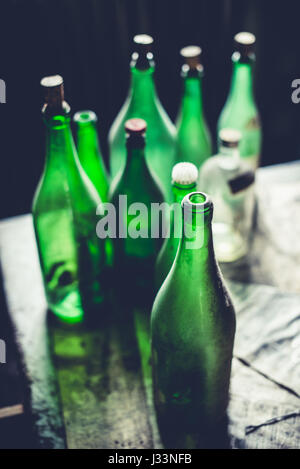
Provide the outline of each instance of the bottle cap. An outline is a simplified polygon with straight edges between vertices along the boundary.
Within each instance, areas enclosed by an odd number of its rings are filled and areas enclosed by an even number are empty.
[[[256,40],[256,39],[255,35],[249,32],[240,32],[234,36],[235,47],[238,52],[240,52],[241,56],[244,57],[248,57],[253,51]]]
[[[70,114],[70,107],[64,100],[64,85],[63,78],[59,75],[55,75],[49,76],[43,78],[40,83],[44,91],[44,105],[42,109],[43,116],[63,115],[65,116]]]
[[[153,39],[150,35],[144,34],[138,34],[140,35],[135,35],[133,39],[134,43],[140,46],[144,47],[148,46],[149,48],[154,41]]]
[[[47,105],[53,108],[58,108],[62,107],[62,103],[64,102],[64,85],[63,78],[59,75],[54,75],[52,76],[48,76],[43,78],[40,83],[44,90],[45,101]]]
[[[80,111],[76,112],[73,119],[75,123],[83,124],[93,122],[97,122],[97,117],[96,113],[90,110],[83,110],[85,111]]]
[[[242,137],[242,136],[241,132],[235,129],[232,129],[228,128],[226,129],[222,129],[219,133],[219,138],[222,146],[228,148],[237,148]]]
[[[202,53],[202,49],[198,46],[186,46],[180,50],[180,55],[184,58],[185,62],[190,68],[191,69],[196,69],[201,65],[200,62],[200,57]]]
[[[125,130],[127,134],[132,135],[142,135],[146,132],[147,126],[146,122],[142,119],[138,118],[134,118],[126,121],[125,126]]]
[[[132,66],[133,66],[140,70],[145,70],[149,68],[154,65],[153,62],[152,45],[154,41],[152,37],[146,34],[141,34],[134,36],[133,41],[134,43],[135,51],[132,56]]]
[[[192,163],[186,162],[182,162],[177,164],[173,167],[172,174],[172,184],[189,185],[194,184],[198,179],[198,170],[196,166]]]

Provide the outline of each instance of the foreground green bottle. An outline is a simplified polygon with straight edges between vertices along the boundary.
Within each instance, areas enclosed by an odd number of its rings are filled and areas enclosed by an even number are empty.
[[[256,40],[254,35],[250,33],[244,32],[236,35],[235,40],[236,50],[232,56],[233,68],[233,74],[230,92],[228,98],[222,111],[218,123],[218,133],[225,128],[230,128],[238,130],[242,133],[242,139],[240,145],[240,154],[254,170],[259,166],[262,140],[262,134],[258,110],[255,102],[253,90],[253,68],[255,61],[255,57],[253,49]]]
[[[153,40],[150,36],[144,35],[139,35],[134,37],[134,43],[136,50],[132,57],[131,68],[131,85],[128,97],[113,124],[109,134],[110,156],[110,166],[112,178],[124,169],[125,161],[125,157],[124,148],[125,144],[124,125],[127,120],[133,118],[143,118],[147,123],[148,130],[147,145],[147,162],[150,170],[160,182],[166,199],[171,201],[171,193],[169,181],[170,176],[175,159],[175,138],[176,130],[163,108],[158,98],[155,87],[154,80],[154,69],[153,54],[149,51]]]
[[[115,241],[114,263],[116,283],[120,297],[128,303],[144,304],[149,300],[153,301],[154,281],[154,270],[155,260],[161,244],[159,236],[161,215],[156,211],[157,217],[152,210],[153,203],[158,205],[163,202],[163,194],[158,182],[151,175],[145,157],[145,142],[146,122],[141,119],[131,119],[125,123],[127,155],[127,161],[122,175],[114,181],[111,194],[111,202],[116,209],[117,217],[117,231]]]
[[[235,313],[230,299],[223,282],[214,254],[211,226],[213,206],[208,196],[202,193],[192,193],[185,197],[182,203],[184,220],[182,236],[174,264],[155,300],[152,312],[151,327],[154,395],[159,427],[165,446],[175,448],[205,447],[207,435],[218,432],[226,420],[226,413],[229,397],[229,387],[235,327]]]
[[[184,93],[177,121],[177,148],[176,161],[185,161],[193,163],[199,168],[212,153],[211,137],[206,123],[203,111],[202,86],[203,66],[200,64],[201,48],[196,46],[189,46],[181,49],[181,55],[184,59],[185,63],[182,68],[182,75],[184,83]]]
[[[182,233],[182,226],[181,203],[184,197],[190,193],[196,191],[196,187],[198,178],[198,171],[195,165],[191,163],[183,162],[174,166],[172,173],[172,180],[173,202],[170,220],[170,230],[169,237],[165,239],[164,243],[157,259],[155,271],[156,289],[160,288],[163,282],[167,276],[171,268],[175,258]]]
[[[74,116],[74,121],[76,125],[76,135],[78,155],[81,164],[94,186],[98,192],[100,197],[103,202],[107,201],[109,186],[108,177],[101,153],[98,138],[96,125],[97,125],[97,115],[91,110],[77,112]]]
[[[41,266],[49,308],[61,321],[73,323],[81,321],[85,318],[100,313],[100,308],[104,299],[102,283],[102,274],[105,261],[103,245],[97,237],[96,232],[96,208],[100,203],[100,199],[95,189],[80,164],[74,144],[70,127],[70,106],[64,101],[63,90],[63,79],[59,76],[45,77],[41,82],[45,95],[45,104],[42,112],[47,134],[46,155],[45,169],[35,195],[33,205],[33,218]]]

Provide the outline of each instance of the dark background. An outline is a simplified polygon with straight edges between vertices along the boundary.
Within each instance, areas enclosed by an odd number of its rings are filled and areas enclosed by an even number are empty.
[[[207,119],[214,137],[217,119],[228,93],[231,71],[232,37],[241,30],[249,30],[257,35],[256,96],[262,119],[264,134],[262,164],[266,165],[298,159],[300,155],[300,106],[291,103],[291,82],[300,76],[300,1],[275,2],[254,0],[2,0],[0,11],[0,78],[5,80],[7,88],[7,104],[0,104],[1,203],[0,218],[30,211],[32,197],[43,168],[44,158],[44,133],[40,113],[42,100],[39,83],[42,76],[59,73],[64,76],[66,99],[71,105],[74,112],[83,108],[95,110],[99,117],[99,130],[104,154],[107,161],[106,135],[111,123],[124,101],[129,85],[129,58],[132,51],[132,36],[138,33],[149,33],[155,37],[156,79],[159,97],[172,119],[176,117],[181,91],[179,48],[186,45],[197,44],[203,48],[203,61],[205,68],[205,103]]]

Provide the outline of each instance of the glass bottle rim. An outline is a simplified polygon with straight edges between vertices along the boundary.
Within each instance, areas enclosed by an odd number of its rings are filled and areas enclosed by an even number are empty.
[[[213,209],[213,203],[209,195],[208,195],[203,192],[193,192],[184,197],[184,198],[182,202],[182,206],[183,210],[187,210],[188,212],[197,213],[211,213]]]
[[[95,112],[91,110],[84,110],[76,112],[73,118],[74,122],[81,125],[93,123],[97,122],[97,116]]]

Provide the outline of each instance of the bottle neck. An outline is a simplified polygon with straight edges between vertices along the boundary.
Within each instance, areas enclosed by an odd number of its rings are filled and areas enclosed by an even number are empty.
[[[154,81],[153,77],[154,71],[154,67],[152,66],[147,69],[143,70],[139,70],[138,68],[134,67],[131,68],[131,87],[130,91],[131,103],[132,106],[138,106],[140,115],[143,111],[143,107],[148,108],[146,107],[151,106],[154,104],[156,97],[156,93]]]
[[[132,145],[127,143],[127,157],[124,174],[128,178],[129,173],[135,175],[135,177],[140,177],[143,170],[147,167],[145,159],[145,145]]]
[[[173,205],[171,209],[170,239],[175,239],[173,238],[179,239],[182,234],[182,213],[181,204],[183,199],[189,194],[196,191],[197,186],[196,182],[189,185],[182,185],[178,183],[173,183],[172,185],[173,201]]]
[[[176,258],[175,265],[175,269],[183,269],[188,278],[194,274],[200,281],[201,277],[205,281],[204,275],[216,267],[213,245],[212,228],[213,204],[209,197],[205,193],[196,192],[188,195],[182,202],[182,236]]]
[[[234,53],[232,58],[233,66],[233,73],[230,94],[230,98],[238,101],[242,103],[246,101],[254,101],[253,90],[253,73],[254,57],[246,61],[241,58],[239,53]]]
[[[82,157],[88,157],[90,153],[100,155],[100,150],[97,132],[96,126],[94,122],[87,123],[77,123],[77,143],[78,151]],[[84,150],[81,152],[81,148]]]
[[[46,162],[47,166],[60,164],[60,167],[63,162],[66,164],[71,164],[75,163],[75,147],[70,126],[70,115],[56,115],[58,116],[45,117],[46,131]]]
[[[238,147],[233,148],[229,148],[221,145],[218,157],[218,162],[220,167],[225,170],[233,170],[237,169],[240,165],[240,155]]]
[[[212,214],[210,213],[204,214],[197,213],[199,214],[187,214],[187,218],[183,222],[183,229],[177,256],[176,263],[179,269],[182,269],[190,275],[194,275],[200,279],[209,272],[211,266],[215,266],[215,260],[213,244],[212,228],[211,224]]]
[[[192,257],[197,257],[199,251],[208,251],[212,243],[212,228],[211,226],[212,216],[211,212],[204,213],[202,212],[190,212],[186,211],[185,214],[183,211],[183,221],[182,244],[181,248],[183,256]]]
[[[173,198],[173,202],[177,204],[181,204],[182,201],[185,196],[191,193],[196,191],[196,182],[189,185],[182,185],[177,183],[173,183],[172,186]]]
[[[203,116],[203,110],[202,87],[202,73],[198,72],[192,75],[188,74],[184,77],[184,91],[182,103],[182,110],[183,114],[193,115],[199,117],[201,120]]]

